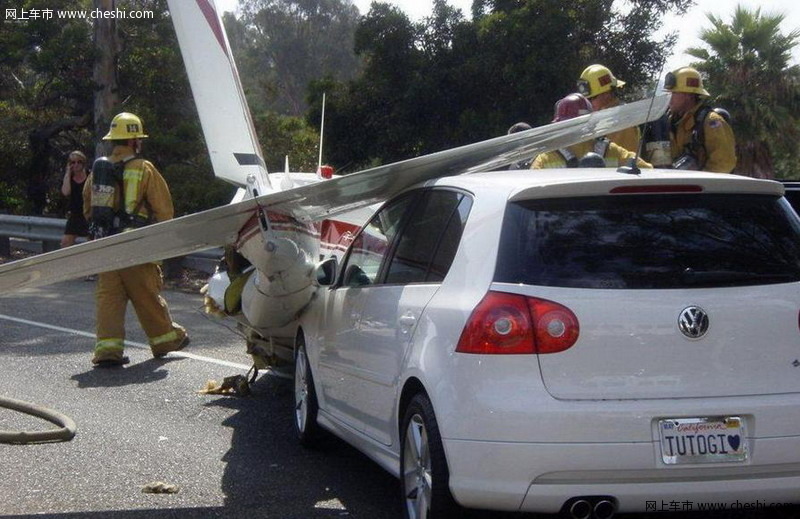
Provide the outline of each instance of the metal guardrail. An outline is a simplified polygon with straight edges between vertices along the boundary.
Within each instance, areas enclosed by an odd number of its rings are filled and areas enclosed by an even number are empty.
[[[30,240],[54,242],[59,243],[64,231],[66,223],[65,219],[48,218],[44,217],[24,216],[0,215],[0,236],[22,238]]]
[[[0,255],[10,255],[12,248],[19,248],[33,252],[47,252],[58,249],[66,226],[66,219],[29,216],[0,215]],[[181,265],[210,273],[214,272],[215,267],[223,253],[223,249],[216,248],[194,253],[181,258]]]

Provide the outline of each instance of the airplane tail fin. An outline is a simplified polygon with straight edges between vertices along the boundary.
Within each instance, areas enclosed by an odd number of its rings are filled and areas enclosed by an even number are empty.
[[[205,137],[215,175],[240,187],[257,184],[261,194],[272,190],[266,167],[224,27],[213,0],[168,0],[170,10]]]

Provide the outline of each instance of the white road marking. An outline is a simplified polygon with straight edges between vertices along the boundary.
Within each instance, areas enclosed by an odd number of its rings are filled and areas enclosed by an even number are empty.
[[[0,319],[36,327],[48,329],[94,339],[95,335],[92,333],[61,327],[0,314]],[[246,372],[250,370],[250,366],[180,351],[168,353],[167,357],[180,357],[242,370]],[[149,345],[133,341],[126,340],[124,345],[136,348],[150,350]],[[287,378],[291,378],[285,374],[269,370],[262,370],[261,372],[267,374]]]

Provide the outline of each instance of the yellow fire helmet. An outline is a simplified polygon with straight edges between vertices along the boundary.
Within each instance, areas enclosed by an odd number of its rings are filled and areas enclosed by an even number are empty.
[[[612,88],[620,88],[624,86],[625,82],[617,79],[607,67],[599,64],[594,64],[585,68],[577,82],[577,86],[578,92],[588,98],[592,98],[598,95],[612,90]]]
[[[666,74],[664,85],[664,89],[673,92],[680,92],[700,95],[702,97],[709,97],[710,94],[704,89],[702,79],[699,72],[695,69],[691,67],[682,67]]]
[[[112,120],[109,132],[103,138],[103,140],[122,140],[142,138],[146,138],[149,136],[144,133],[141,118],[131,113],[123,112],[116,115]]]

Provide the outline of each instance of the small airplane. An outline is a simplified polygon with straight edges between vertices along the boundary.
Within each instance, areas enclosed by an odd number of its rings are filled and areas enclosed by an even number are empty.
[[[560,122],[346,175],[328,178],[319,171],[311,173],[268,173],[219,12],[212,0],[168,0],[169,5],[215,175],[240,188],[230,204],[0,266],[0,294],[187,254],[215,247],[226,247],[238,259],[245,258],[252,268],[236,277],[220,271],[209,280],[208,295],[221,310],[235,318],[247,337],[248,353],[252,354],[257,369],[292,360],[297,318],[319,287],[314,283],[321,270],[335,268],[335,258],[342,256],[353,237],[374,212],[375,206],[414,184],[445,176],[491,171],[543,153],[658,119],[668,109],[669,93]]]

